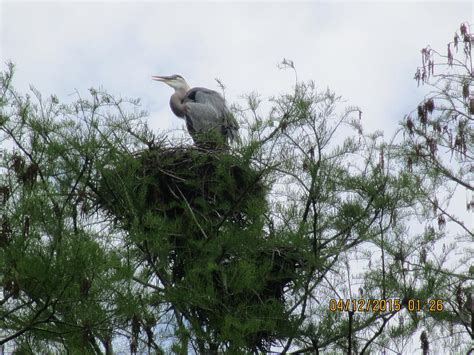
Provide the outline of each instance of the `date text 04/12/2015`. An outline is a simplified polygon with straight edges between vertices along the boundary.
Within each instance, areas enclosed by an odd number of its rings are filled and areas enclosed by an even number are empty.
[[[333,312],[345,312],[349,311],[358,312],[392,312],[400,311],[404,307],[411,312],[427,311],[432,312],[440,312],[444,310],[444,302],[440,299],[432,299],[425,301],[418,299],[409,299],[403,303],[400,299],[331,299],[329,302],[329,310]]]

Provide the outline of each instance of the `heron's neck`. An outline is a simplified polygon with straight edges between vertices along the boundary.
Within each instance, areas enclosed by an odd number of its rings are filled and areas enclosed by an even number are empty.
[[[190,86],[186,83],[183,83],[183,86],[181,88],[177,89],[174,90],[183,90],[184,92],[185,93],[190,90]]]
[[[170,102],[170,106],[174,114],[179,117],[184,118],[185,114],[185,106],[183,102],[184,96],[185,98],[186,92],[190,89],[188,85],[187,87],[179,88],[180,89],[175,89],[175,93],[171,95]]]

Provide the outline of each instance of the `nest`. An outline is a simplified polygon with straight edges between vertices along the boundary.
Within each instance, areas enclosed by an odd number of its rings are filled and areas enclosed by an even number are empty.
[[[98,204],[117,218],[123,221],[131,221],[134,213],[142,214],[147,211],[169,218],[180,219],[191,211],[201,212],[206,215],[206,219],[214,221],[228,217],[239,219],[243,224],[249,209],[248,203],[253,199],[265,199],[265,190],[261,180],[262,176],[230,155],[224,153],[209,152],[193,148],[155,148],[130,156],[119,157],[112,167],[103,171],[98,193]]]
[[[140,152],[132,156],[120,157],[111,168],[105,169],[97,187],[97,204],[134,236],[133,240],[142,251],[145,244],[154,262],[161,263],[168,272],[169,282],[172,288],[169,293],[170,301],[178,303],[192,314],[208,329],[212,328],[215,337],[224,340],[232,338],[232,333],[243,332],[244,346],[261,350],[277,336],[284,336],[289,323],[284,307],[284,293],[287,286],[296,280],[297,271],[304,263],[300,252],[293,246],[272,240],[264,233],[264,215],[266,211],[266,187],[263,173],[255,170],[244,160],[222,151],[212,152],[194,148],[156,148]],[[274,319],[268,323],[260,323],[254,330],[250,325],[238,330],[229,321],[230,315],[246,326],[255,319]],[[244,270],[255,277],[255,284],[244,284]],[[201,301],[205,295],[213,294],[210,300]],[[182,299],[183,289],[187,290],[186,299]]]

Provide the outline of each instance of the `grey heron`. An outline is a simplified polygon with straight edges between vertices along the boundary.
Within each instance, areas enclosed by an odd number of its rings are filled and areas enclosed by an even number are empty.
[[[210,143],[217,143],[224,146],[237,140],[238,138],[238,124],[234,117],[226,105],[224,99],[218,92],[205,88],[199,87],[191,88],[182,76],[176,74],[169,76],[152,76],[152,79],[166,84],[175,90],[170,99],[170,105],[171,109],[176,116],[185,120],[187,129],[196,145],[207,145]]]

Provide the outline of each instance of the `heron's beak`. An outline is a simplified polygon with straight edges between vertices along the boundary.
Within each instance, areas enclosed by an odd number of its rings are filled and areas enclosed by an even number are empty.
[[[168,78],[164,76],[152,76],[152,80],[164,82],[166,82],[166,81]]]

